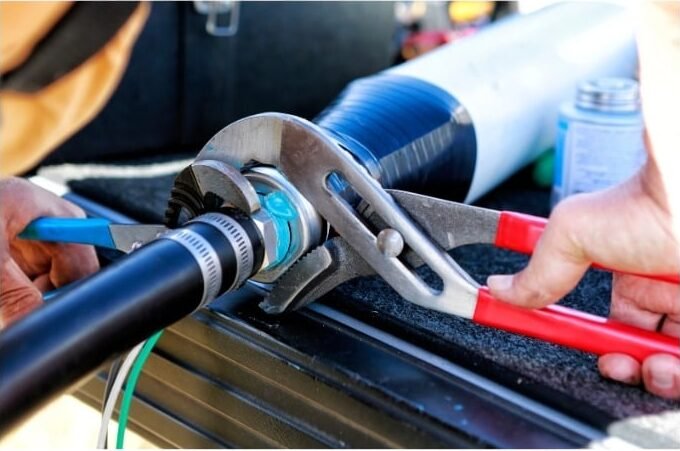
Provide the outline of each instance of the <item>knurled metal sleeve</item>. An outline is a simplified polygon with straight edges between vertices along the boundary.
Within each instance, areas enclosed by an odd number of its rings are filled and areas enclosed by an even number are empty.
[[[191,253],[198,264],[203,278],[203,295],[199,307],[203,306],[210,302],[220,294],[220,290],[222,278],[222,267],[219,256],[212,245],[208,241],[195,231],[187,229],[177,229],[164,235],[159,239],[167,239],[175,241],[183,246]]]
[[[224,291],[229,291],[239,287],[253,274],[255,256],[253,246],[249,236],[244,228],[234,219],[226,215],[219,213],[207,213],[191,220],[190,223],[194,223],[198,222],[210,225],[222,233],[232,246],[235,254],[237,266],[236,276],[232,285]]]

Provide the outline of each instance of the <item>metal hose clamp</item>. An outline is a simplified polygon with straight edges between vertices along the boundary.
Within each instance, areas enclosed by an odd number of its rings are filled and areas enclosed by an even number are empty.
[[[199,307],[203,306],[210,302],[219,295],[222,278],[222,266],[218,254],[206,239],[196,232],[188,229],[174,230],[160,237],[160,239],[169,239],[179,243],[187,249],[192,255],[199,266],[202,274],[204,287],[201,301]]]
[[[248,279],[253,272],[254,262],[255,257],[253,247],[249,237],[244,229],[237,221],[230,217],[223,214],[213,212],[204,214],[193,219],[189,223],[198,222],[207,224],[212,226],[222,233],[230,243],[234,251],[236,258],[237,266],[233,284],[225,291],[229,291],[239,287]]]

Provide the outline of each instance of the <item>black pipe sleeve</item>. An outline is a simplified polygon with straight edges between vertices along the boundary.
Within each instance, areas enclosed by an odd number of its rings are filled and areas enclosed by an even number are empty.
[[[84,376],[94,371],[111,357],[127,350],[159,330],[179,320],[199,307],[204,291],[203,273],[195,256],[181,243],[162,237],[107,267],[67,292],[57,296],[50,302],[0,333],[0,433],[5,432],[35,408],[68,388]],[[229,240],[213,226],[199,223],[193,223],[181,228],[200,235],[217,252],[222,268],[221,293],[230,288],[237,275],[236,254]],[[256,248],[262,246],[259,241],[250,244]]]
[[[356,80],[347,86],[340,94],[314,121],[365,166],[371,175],[377,179],[383,187],[400,189],[462,201],[466,198],[475,172],[477,149],[476,133],[472,121],[463,105],[449,93],[441,88],[420,79],[387,73],[383,73]],[[335,185],[336,190],[344,194],[342,185]]]

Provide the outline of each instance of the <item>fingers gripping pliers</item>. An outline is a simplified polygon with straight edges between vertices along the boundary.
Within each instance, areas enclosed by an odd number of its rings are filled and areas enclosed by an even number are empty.
[[[479,285],[445,252],[464,244],[487,243],[503,248],[528,254],[532,252],[546,225],[545,219],[517,213],[495,211],[401,191],[383,189],[375,179],[347,153],[333,146],[311,146],[282,156],[281,165],[283,172],[326,220],[337,234],[302,258],[281,277],[261,306],[269,312],[281,312],[307,304],[345,281],[361,276],[378,274],[405,299],[426,308],[470,319],[477,323],[601,355],[614,352],[625,353],[641,361],[653,353],[668,353],[680,357],[680,339],[646,330],[560,306],[552,306],[536,310],[523,309],[494,299],[486,288]],[[332,188],[331,178],[341,178],[361,200],[355,209]],[[425,264],[442,280],[442,289],[430,287],[413,269]],[[677,284],[678,275],[645,276]]]

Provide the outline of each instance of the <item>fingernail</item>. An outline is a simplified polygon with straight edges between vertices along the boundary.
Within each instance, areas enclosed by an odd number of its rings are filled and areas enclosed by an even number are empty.
[[[504,291],[510,290],[512,286],[513,280],[513,275],[493,275],[488,277],[487,282],[487,286],[493,291],[499,292]]]
[[[606,376],[610,378],[619,382],[626,383],[632,383],[634,378],[631,375],[630,367],[623,363],[612,363],[610,367],[607,372]]]
[[[652,383],[657,389],[667,390],[672,388],[674,383],[674,377],[671,371],[666,372],[665,370],[661,372],[656,372],[652,374]]]

